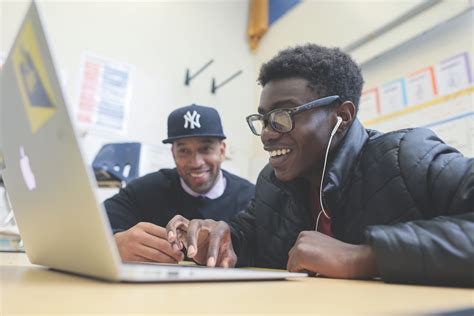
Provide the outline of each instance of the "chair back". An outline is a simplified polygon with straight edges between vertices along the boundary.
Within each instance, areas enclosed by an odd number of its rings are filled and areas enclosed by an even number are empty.
[[[92,164],[96,177],[99,183],[102,181],[117,181],[121,183],[123,182],[127,183],[139,176],[139,165],[141,144],[137,142],[130,142],[126,143],[115,143],[105,144],[99,151]]]

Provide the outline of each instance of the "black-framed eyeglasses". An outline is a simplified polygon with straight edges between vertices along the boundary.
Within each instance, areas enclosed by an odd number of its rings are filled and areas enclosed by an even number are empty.
[[[294,115],[295,115],[304,111],[328,105],[340,100],[339,96],[335,95],[314,100],[310,102],[294,108],[280,109],[276,109],[264,114],[255,114],[247,116],[246,120],[253,134],[260,136],[264,128],[270,123],[272,129],[280,133],[290,133],[294,128]]]

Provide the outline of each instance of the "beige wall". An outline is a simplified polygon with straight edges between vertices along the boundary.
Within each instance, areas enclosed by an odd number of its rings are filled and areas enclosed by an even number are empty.
[[[103,57],[134,65],[133,88],[127,133],[122,139],[136,140],[149,144],[160,144],[166,133],[166,117],[172,109],[193,103],[215,106],[221,114],[225,132],[228,137],[228,151],[232,159],[224,164],[226,168],[247,177],[249,158],[254,148],[247,146],[252,139],[246,129],[245,116],[254,108],[255,92],[254,58],[250,52],[245,38],[248,4],[245,0],[214,1],[210,0],[160,1],[42,1],[41,6],[52,45],[72,106],[78,102],[81,56],[88,51]],[[8,52],[28,4],[24,1],[1,0],[0,51]],[[118,140],[120,136],[105,135],[95,136],[88,135],[85,141],[87,153],[90,159],[95,155],[99,141]],[[244,73],[222,88],[214,95],[210,93],[212,76],[220,82],[240,69]],[[193,80],[190,86],[184,85],[186,67],[193,72],[213,58],[214,62],[209,68]]]
[[[249,52],[245,36],[249,3],[245,0],[138,1],[116,1],[44,1],[42,5],[47,25],[60,68],[66,80],[66,88],[73,104],[77,101],[81,53],[88,51],[134,65],[133,93],[127,138],[152,144],[159,143],[165,134],[166,116],[174,108],[193,102],[215,106],[221,113],[227,135],[231,160],[224,164],[227,168],[254,181],[268,158],[261,148],[260,140],[250,134],[243,117],[256,111],[260,89],[255,82],[260,65],[282,49],[292,45],[313,42],[327,46],[346,47],[424,2],[404,0],[333,0],[304,0],[272,26],[261,42],[255,54]],[[441,23],[470,6],[470,0],[448,0],[435,5],[425,12],[393,29],[373,41],[368,41],[350,54],[362,64],[367,86],[376,85],[405,74],[407,69],[420,68],[425,64],[432,64],[461,51],[474,53],[472,17],[447,25]],[[0,53],[8,50],[26,7],[26,2],[1,0]],[[211,78],[224,79],[239,69],[245,71],[242,75],[213,95],[209,93]],[[185,69],[195,70],[212,58],[216,59],[214,64],[187,87],[183,85]],[[440,24],[440,31],[419,37],[422,33]],[[412,44],[399,46],[414,37]],[[97,148],[91,147],[88,151],[93,152]]]

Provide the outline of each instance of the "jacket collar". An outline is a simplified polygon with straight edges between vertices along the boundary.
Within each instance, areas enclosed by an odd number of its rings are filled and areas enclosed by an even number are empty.
[[[342,192],[342,188],[349,180],[365,144],[369,137],[366,129],[362,125],[358,119],[356,118],[351,125],[347,133],[338,146],[335,152],[328,163],[328,169],[324,177],[323,194],[327,205],[333,205],[341,198]]]
[[[357,117],[352,123],[344,138],[338,146],[335,153],[329,156],[328,164],[323,186],[323,194],[329,205],[334,205],[332,201],[337,201],[341,195],[340,187],[347,182],[363,148],[369,137],[367,131],[362,125]],[[272,182],[281,188],[294,194],[301,191],[302,186],[304,187],[308,183],[302,177],[288,182],[283,182],[277,179],[272,169],[270,177]]]

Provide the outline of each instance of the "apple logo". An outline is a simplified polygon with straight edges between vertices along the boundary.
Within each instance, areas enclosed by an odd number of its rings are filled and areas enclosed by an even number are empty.
[[[20,167],[22,174],[24,180],[28,189],[31,191],[35,189],[36,187],[36,182],[35,177],[31,169],[28,156],[25,153],[23,146],[20,146]]]

